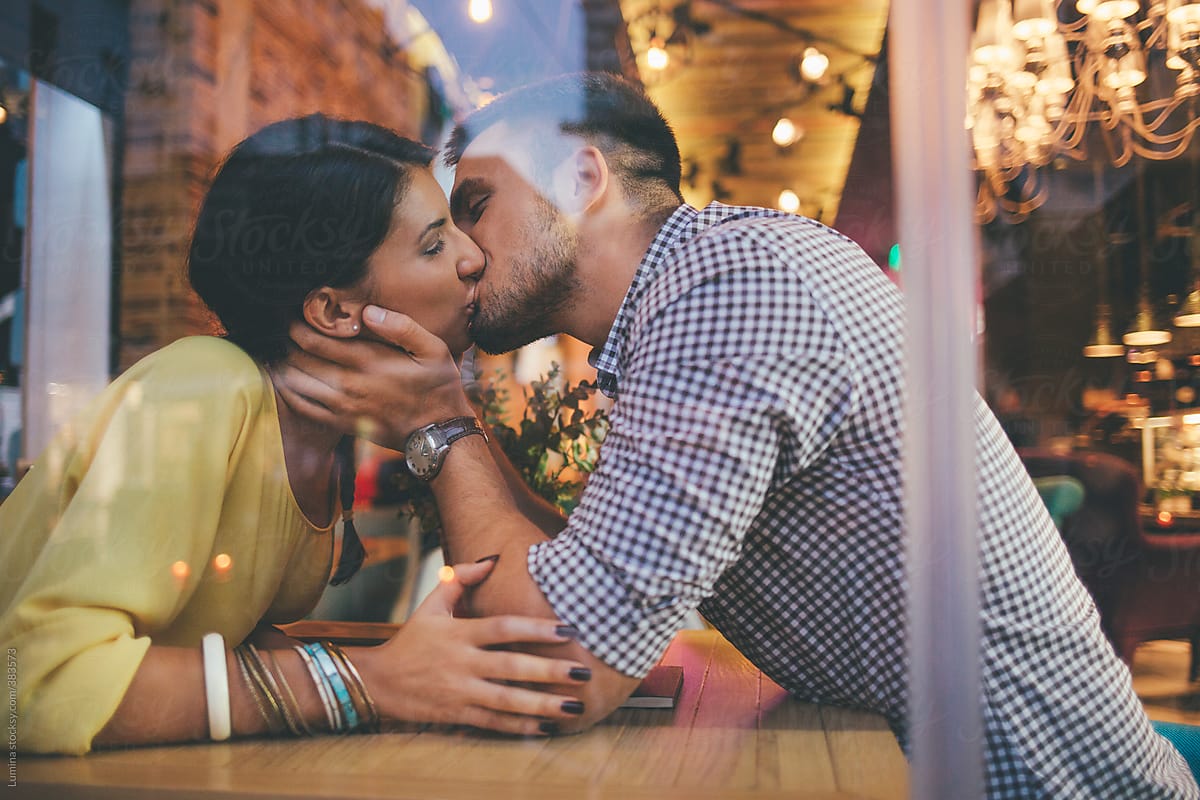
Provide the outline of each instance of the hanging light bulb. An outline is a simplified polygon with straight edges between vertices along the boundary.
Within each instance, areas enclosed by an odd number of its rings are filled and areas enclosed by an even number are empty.
[[[800,73],[803,79],[811,83],[816,83],[824,77],[829,65],[829,58],[814,47],[807,47],[804,51],[800,66]]]
[[[1125,355],[1125,347],[1117,341],[1111,330],[1111,312],[1107,303],[1103,303],[1098,306],[1097,313],[1096,328],[1082,351],[1085,357],[1096,358],[1118,357]]]
[[[1155,323],[1153,312],[1147,297],[1143,294],[1139,304],[1138,312],[1128,331],[1124,335],[1122,341],[1132,347],[1150,347],[1165,344],[1171,341],[1172,335],[1169,331],[1158,328]]]
[[[651,38],[646,55],[646,63],[649,68],[658,71],[666,69],[670,61],[670,56],[665,47],[665,43],[661,37],[655,36]]]
[[[804,134],[803,130],[787,117],[781,117],[776,123],[772,131],[771,137],[773,141],[777,146],[786,148],[790,146],[801,139]]]
[[[492,19],[493,11],[491,0],[470,0],[468,7],[468,12],[469,16],[474,22],[482,24]]]
[[[785,189],[780,192],[778,199],[778,207],[787,213],[792,214],[797,213],[800,207],[800,200],[797,194],[791,189]]]

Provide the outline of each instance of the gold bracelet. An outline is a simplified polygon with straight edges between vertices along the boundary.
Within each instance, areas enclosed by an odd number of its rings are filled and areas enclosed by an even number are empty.
[[[268,692],[268,696],[273,700],[273,708],[277,710],[288,732],[295,736],[300,736],[301,733],[290,712],[274,677],[263,661],[259,652],[253,643],[247,642],[245,644],[248,663],[258,675]]]
[[[272,711],[277,724],[276,733],[286,731],[290,733],[291,729],[281,706],[281,701],[277,692],[273,692],[262,672],[261,663],[249,653],[250,644],[241,645],[245,654],[247,668],[251,676],[259,688]]]
[[[303,710],[295,696],[286,678],[284,670],[271,649],[267,649],[266,653],[277,676],[285,695],[284,700],[290,702],[293,709],[297,727],[302,735],[311,737],[315,734],[306,721]]]
[[[267,726],[268,733],[274,735],[275,731],[275,725],[261,698],[247,666],[245,653],[239,647],[235,647],[233,651],[241,674],[254,703]]]
[[[360,697],[363,707],[363,716],[366,721],[366,728],[378,732],[380,720],[377,707],[369,693],[359,671],[340,647],[331,643],[326,643],[326,647],[335,657],[335,662],[341,667],[348,686],[354,687]]]

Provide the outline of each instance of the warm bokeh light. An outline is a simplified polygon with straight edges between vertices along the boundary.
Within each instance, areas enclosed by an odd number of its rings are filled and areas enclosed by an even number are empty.
[[[666,69],[670,61],[670,57],[665,48],[664,42],[660,38],[656,37],[651,40],[646,56],[647,66],[651,69],[659,71]]]
[[[213,562],[214,570],[220,573],[224,573],[230,570],[233,562],[231,556],[226,553],[221,553],[214,557]]]
[[[785,212],[793,214],[797,213],[800,207],[800,200],[797,194],[790,189],[784,189],[780,194],[778,198],[778,207]]]
[[[1157,521],[1160,526],[1165,527],[1169,527],[1173,521],[1173,516],[1171,512],[1163,510],[1165,511],[1159,511],[1157,515]]]
[[[186,580],[190,574],[190,568],[187,562],[181,560],[173,563],[171,567],[171,574],[176,580],[182,582]]]
[[[470,0],[468,8],[468,13],[472,21],[482,24],[490,20],[493,14],[493,10],[491,0]]]
[[[451,582],[455,580],[455,572],[453,568],[447,564],[438,569],[438,578],[440,582],[447,583]]]
[[[787,147],[793,144],[801,138],[802,134],[801,130],[797,127],[793,121],[786,117],[781,117],[776,123],[772,131],[772,139],[777,146],[782,147]]]
[[[7,108],[4,105],[0,104],[0,125],[2,125],[6,122],[8,114]]]
[[[829,66],[829,58],[814,47],[808,47],[804,52],[800,67],[801,76],[807,81],[815,83],[823,78]]]

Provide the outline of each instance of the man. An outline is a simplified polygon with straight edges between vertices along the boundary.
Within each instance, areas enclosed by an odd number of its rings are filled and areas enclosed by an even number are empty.
[[[430,476],[443,521],[447,557],[454,561],[500,555],[494,574],[473,598],[477,613],[552,613],[580,629],[577,653],[594,670],[582,726],[616,707],[660,656],[688,611],[697,608],[767,675],[801,698],[877,710],[907,747],[904,541],[901,503],[902,301],[880,270],[848,239],[810,220],[763,209],[712,205],[700,211],[681,203],[679,152],[668,125],[641,91],[610,75],[562,77],[504,95],[466,120],[453,134],[446,159],[457,167],[451,215],[485,252],[471,334],[485,351],[503,352],[555,332],[566,332],[592,345],[601,389],[616,399],[610,434],[581,504],[566,526],[530,501],[479,435],[444,345],[403,316],[378,309],[364,317],[374,334],[407,352],[372,342],[332,342],[298,327],[292,336],[310,355],[301,374],[287,376],[286,398],[324,422],[370,420],[378,442],[406,450],[416,472]],[[1153,732],[1101,628],[1095,611],[1039,498],[991,413],[977,402],[986,777],[989,797],[1197,797],[1197,788],[1178,753]],[[446,446],[421,427],[441,423],[453,441]]]

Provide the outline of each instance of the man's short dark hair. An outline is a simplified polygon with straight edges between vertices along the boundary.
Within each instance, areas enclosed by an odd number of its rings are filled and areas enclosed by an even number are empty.
[[[651,215],[682,203],[680,190],[681,160],[676,139],[668,122],[642,89],[619,76],[610,73],[588,72],[560,76],[506,92],[456,125],[447,144],[445,158],[447,166],[456,166],[469,145],[484,131],[503,121],[518,130],[530,130],[539,146],[532,148],[536,171],[543,175],[566,154],[560,148],[539,140],[538,127],[557,123],[559,131],[579,137],[601,150],[631,202]]]

